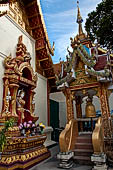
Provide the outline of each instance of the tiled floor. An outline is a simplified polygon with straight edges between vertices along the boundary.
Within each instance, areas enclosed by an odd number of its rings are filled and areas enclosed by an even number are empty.
[[[41,163],[37,165],[32,168],[29,169],[32,170],[60,170],[58,167],[58,161],[56,157],[56,156],[59,151],[59,146],[58,145],[50,149],[51,153],[51,157],[47,160],[46,160]],[[82,165],[78,165],[74,164],[74,166],[68,170],[90,170],[93,168],[90,166]],[[113,168],[109,168],[109,170],[113,170]]]
[[[32,168],[29,169],[32,170],[59,170],[58,165],[58,161],[56,157],[56,156],[59,151],[59,146],[58,145],[50,149],[51,153],[51,158],[50,158],[47,160],[46,160],[43,162],[37,165]],[[82,166],[78,165],[74,165],[70,170],[91,170],[91,166],[86,166],[80,165]]]

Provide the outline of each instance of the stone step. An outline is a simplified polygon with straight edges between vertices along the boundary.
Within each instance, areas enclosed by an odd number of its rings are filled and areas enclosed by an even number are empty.
[[[75,149],[74,151],[74,155],[77,156],[91,156],[93,154],[93,150],[91,149]]]
[[[92,143],[76,143],[75,145],[75,149],[89,149],[93,150],[93,148]]]
[[[85,134],[80,134],[77,138],[75,145],[74,155],[74,159],[76,163],[83,164],[88,164],[86,165],[91,164],[92,164],[91,161],[91,156],[93,153],[92,137],[92,134],[87,134],[83,133]]]
[[[86,165],[92,165],[91,158],[92,157],[86,156],[74,156],[73,158],[74,162],[79,164]]]
[[[91,158],[87,156],[86,157],[82,156],[74,156],[73,159],[76,160],[83,160],[88,161],[86,160],[91,161]]]
[[[92,136],[90,135],[80,135],[79,137],[78,135],[77,142],[78,143],[92,143]]]

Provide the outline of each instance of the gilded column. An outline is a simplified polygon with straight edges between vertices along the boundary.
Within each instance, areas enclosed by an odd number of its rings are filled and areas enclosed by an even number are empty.
[[[67,122],[68,122],[72,119],[74,119],[74,114],[73,105],[73,101],[74,97],[70,89],[66,88],[64,92],[64,94],[66,97],[67,113]]]
[[[111,137],[112,132],[111,129],[111,123],[109,119],[110,115],[109,105],[108,98],[108,93],[106,85],[102,84],[101,83],[101,87],[99,87],[98,91],[99,89],[99,94],[101,106],[102,117],[103,121],[104,129],[104,136],[107,137]]]
[[[2,112],[1,114],[3,115],[1,116],[5,116],[6,112],[6,110],[7,104],[8,104],[6,99],[8,95],[9,87],[8,89],[9,83],[8,79],[4,77],[3,79],[4,83],[3,90],[3,99]]]
[[[15,84],[10,84],[9,87],[11,95],[10,109],[11,115],[11,116],[18,117],[17,113],[16,112],[16,101],[17,95],[17,91],[19,87],[19,85]]]

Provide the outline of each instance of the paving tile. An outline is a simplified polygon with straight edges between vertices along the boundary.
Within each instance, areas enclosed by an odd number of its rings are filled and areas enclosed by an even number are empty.
[[[51,157],[47,160],[44,161],[37,165],[32,168],[29,169],[31,170],[67,170],[65,169],[58,168],[58,165],[59,161],[57,159],[57,154],[59,151],[59,146],[58,145],[50,149],[51,153]],[[68,170],[90,170],[93,168],[91,166],[83,165],[74,164],[74,166]],[[113,168],[109,168],[108,170],[113,170]]]

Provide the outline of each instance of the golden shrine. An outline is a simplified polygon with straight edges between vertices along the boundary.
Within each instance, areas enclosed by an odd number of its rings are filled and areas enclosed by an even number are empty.
[[[112,139],[113,129],[111,122],[112,121],[110,113],[109,104],[109,100],[108,102],[109,97],[112,92],[111,84],[113,79],[112,74],[113,70],[112,69],[112,59],[113,55],[100,48],[99,46],[95,45],[90,41],[89,37],[84,34],[82,28],[82,19],[79,6],[78,7],[77,23],[79,24],[78,35],[73,38],[70,38],[71,42],[72,52],[67,49],[69,54],[67,57],[67,62],[61,62],[61,66],[62,68],[60,74],[56,75],[57,82],[56,80],[57,89],[62,91],[66,97],[67,113],[67,123],[64,130],[61,133],[59,138],[60,148],[60,152],[57,158],[61,161],[59,165],[62,168],[69,168],[72,166],[69,162],[70,158],[75,160],[75,162],[82,162],[90,164],[92,160],[97,166],[95,169],[98,167],[98,164],[102,164],[101,169],[107,168],[105,164],[106,163],[105,156],[106,154],[109,160],[109,158],[113,160],[112,151],[113,146],[112,145],[113,137]],[[95,95],[100,101],[101,111],[101,115],[99,118],[96,114],[95,105],[94,107],[93,101]],[[82,111],[82,106],[83,98],[86,102],[85,114]],[[76,109],[76,116],[75,118],[74,111],[74,104]],[[65,155],[67,156],[65,159]],[[90,130],[89,128],[90,123]]]
[[[14,127],[10,128],[9,129],[6,135],[7,135],[7,143],[2,154],[2,157],[0,161],[0,169],[2,170],[24,169],[28,168],[45,159],[49,157],[50,153],[47,148],[43,145],[46,139],[46,135],[42,134],[38,134],[30,136],[30,135],[26,133],[26,136],[22,136],[20,132],[19,127],[20,123],[28,122],[31,121],[34,123],[39,119],[33,114],[35,107],[34,97],[35,93],[34,90],[36,87],[37,80],[37,76],[34,72],[31,66],[30,62],[31,58],[30,54],[27,50],[26,46],[24,45],[22,40],[22,36],[19,36],[16,51],[16,57],[14,58],[10,55],[5,58],[4,63],[5,71],[3,79],[4,83],[3,98],[3,104],[2,111],[0,115],[0,128],[2,128],[6,120],[10,118],[14,118],[15,120]]]

